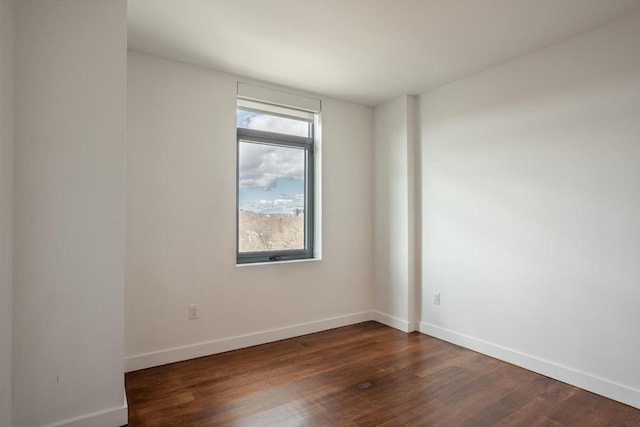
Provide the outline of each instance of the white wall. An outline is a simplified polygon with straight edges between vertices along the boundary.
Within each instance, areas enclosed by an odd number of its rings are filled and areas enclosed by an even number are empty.
[[[416,268],[415,263],[415,151],[416,97],[404,95],[374,108],[374,169],[375,207],[374,211],[375,249],[374,257],[375,279],[374,305],[375,309],[375,320],[408,332],[415,329]]]
[[[126,4],[124,0],[102,1],[42,1],[16,2],[15,217],[14,290],[14,426],[37,426],[55,423],[80,426],[119,425],[127,422],[123,398],[124,296],[124,231],[126,111]]]
[[[12,311],[13,289],[13,162],[14,144],[13,121],[13,51],[14,31],[13,27],[14,15],[13,1],[0,1],[0,426],[12,426]]]
[[[640,19],[637,14],[420,96],[422,135],[422,267],[423,305],[421,330],[485,352],[640,407],[640,201]],[[442,295],[442,305],[431,305],[431,294],[438,289]]]
[[[322,260],[285,264],[235,267],[235,154],[236,150],[235,133],[236,77],[136,52],[129,52],[128,81],[128,106],[126,288],[126,341],[127,369],[136,369],[369,319],[372,306],[372,246],[372,112],[370,108],[331,99],[323,99],[321,158],[323,164],[322,199],[323,211]],[[189,304],[199,304],[199,319],[188,321],[187,310]]]

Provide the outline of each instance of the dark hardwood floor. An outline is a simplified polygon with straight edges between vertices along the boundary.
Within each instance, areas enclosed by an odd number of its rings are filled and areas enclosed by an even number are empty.
[[[640,410],[625,405],[454,345],[419,333],[407,334],[374,322],[359,324],[282,341],[126,374],[126,387],[129,404],[129,426],[198,426],[221,425],[246,426],[372,426],[376,425],[459,426],[640,426]]]

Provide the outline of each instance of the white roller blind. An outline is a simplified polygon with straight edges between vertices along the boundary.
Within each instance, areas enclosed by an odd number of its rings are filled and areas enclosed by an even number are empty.
[[[321,112],[321,100],[302,96],[248,84],[246,83],[238,82],[237,94],[239,98],[243,99],[263,102],[297,109],[317,113]]]

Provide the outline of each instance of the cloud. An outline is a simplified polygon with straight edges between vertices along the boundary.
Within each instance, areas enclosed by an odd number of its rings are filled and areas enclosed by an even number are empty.
[[[240,188],[256,188],[270,191],[276,187],[276,180],[281,179],[304,180],[305,164],[305,155],[304,150],[300,149],[245,142],[239,143],[239,184]]]
[[[309,123],[305,121],[292,119],[284,117],[262,113],[242,110],[238,110],[237,119],[237,125],[244,128],[253,129],[305,137],[309,136]]]

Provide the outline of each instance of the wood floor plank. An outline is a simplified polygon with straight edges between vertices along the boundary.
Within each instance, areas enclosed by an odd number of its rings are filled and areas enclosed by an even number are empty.
[[[400,426],[545,426],[549,427],[576,426],[592,427],[605,426],[640,427],[640,410],[622,404],[420,333],[407,334],[374,322],[364,323],[244,349],[134,372],[126,374],[126,386],[129,405],[129,426],[138,426],[339,426],[352,427],[377,425]]]

